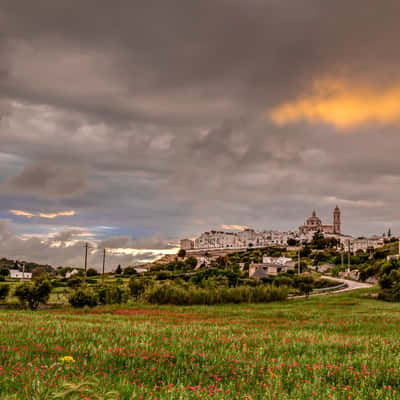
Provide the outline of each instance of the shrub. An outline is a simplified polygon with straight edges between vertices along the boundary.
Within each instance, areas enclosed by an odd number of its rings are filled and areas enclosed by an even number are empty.
[[[47,279],[43,278],[35,281],[31,283],[23,283],[18,286],[15,291],[15,295],[23,305],[28,304],[29,308],[33,310],[37,309],[40,303],[46,304],[48,300],[52,289],[51,283]]]
[[[78,276],[74,275],[68,279],[67,285],[72,288],[75,289],[82,285],[82,278]]]
[[[311,292],[313,288],[314,282],[312,276],[308,275],[297,275],[295,278],[294,283],[294,287],[298,289],[301,295],[302,294],[308,296]]]
[[[98,298],[100,304],[119,304],[123,303],[127,301],[127,295],[125,287],[114,285],[110,285],[106,286],[101,286],[97,288],[97,292]]]
[[[124,269],[123,274],[124,275],[126,276],[137,275],[137,273],[134,267],[128,267]]]
[[[131,295],[134,299],[138,299],[145,291],[148,287],[152,286],[153,283],[152,280],[140,278],[132,277],[134,278],[131,278],[128,285],[130,290]]]
[[[161,271],[157,273],[156,278],[158,280],[164,280],[171,279],[172,277],[172,273],[168,271]]]
[[[99,274],[97,270],[93,268],[89,268],[86,273],[86,275],[87,277],[98,276]]]
[[[287,287],[292,287],[293,285],[293,280],[291,277],[285,276],[278,276],[274,279],[273,283],[278,287],[286,286]]]
[[[233,288],[222,287],[222,288],[203,289],[192,286],[187,288],[176,285],[172,283],[164,283],[148,289],[143,296],[146,301],[152,304],[163,304],[186,305],[205,304],[210,305],[215,304],[238,303],[263,302],[267,302],[283,300],[287,299],[288,291],[286,287],[277,287],[269,285],[259,285],[255,287],[241,286]]]
[[[79,287],[70,295],[68,300],[71,305],[76,308],[81,308],[85,306],[93,307],[97,305],[98,303],[98,296],[91,288],[85,287]]]
[[[0,270],[0,276],[1,276],[5,277],[10,275],[10,273],[8,269],[4,268],[3,268],[1,269]]]
[[[10,289],[9,285],[3,284],[1,285],[0,286],[0,300],[5,300],[7,297],[9,293]]]
[[[187,267],[187,268],[192,269],[194,269],[197,265],[197,259],[195,257],[191,256],[190,256],[186,259],[185,263]]]

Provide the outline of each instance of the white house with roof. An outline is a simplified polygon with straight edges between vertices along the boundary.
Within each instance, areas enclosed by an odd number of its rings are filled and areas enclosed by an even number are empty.
[[[10,271],[9,269],[10,274],[10,278],[19,279],[32,279],[32,273],[30,272],[23,272],[15,269],[11,269]]]
[[[290,270],[294,270],[295,266],[295,262],[291,258],[283,257],[275,257],[263,256],[263,262],[255,264],[255,263],[250,264],[249,269],[249,278],[262,278],[270,276],[275,276],[280,273],[284,273]]]
[[[73,269],[73,270],[66,273],[65,276],[67,279],[76,274],[79,272],[77,269]]]

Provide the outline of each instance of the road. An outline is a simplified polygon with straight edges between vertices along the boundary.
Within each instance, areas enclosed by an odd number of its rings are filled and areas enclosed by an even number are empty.
[[[327,295],[341,293],[360,289],[369,288],[373,286],[372,284],[349,280],[341,278],[337,278],[329,276],[324,276],[324,275],[320,278],[328,279],[332,281],[335,281],[339,283],[344,283],[348,286],[346,288],[340,289],[336,291],[330,291],[320,293],[312,294],[308,297],[311,297]],[[291,299],[304,298],[308,296],[302,295],[298,296],[288,297],[288,299]]]
[[[366,288],[372,287],[373,285],[372,284],[349,280],[341,278],[337,278],[329,276],[322,276],[322,278],[327,279],[338,282],[339,283],[344,283],[348,286],[346,288],[338,290],[339,291],[333,292],[336,293],[348,291]]]

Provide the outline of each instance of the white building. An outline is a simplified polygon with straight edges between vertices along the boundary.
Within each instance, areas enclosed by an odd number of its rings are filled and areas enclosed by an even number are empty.
[[[189,239],[182,239],[180,243],[182,249],[186,250],[209,249],[241,249],[251,247],[263,247],[275,245],[286,246],[289,238],[300,240],[302,240],[298,231],[293,231],[283,232],[270,230],[258,232],[249,228],[239,232],[218,231],[214,230],[203,233],[197,238],[194,241]]]
[[[30,272],[23,272],[18,270],[12,269],[8,271],[10,272],[10,278],[19,279],[28,279],[28,280],[32,278],[32,273]]]
[[[66,273],[65,276],[67,279],[76,274],[79,272],[77,269],[73,269],[73,270]]]
[[[258,264],[250,264],[249,269],[249,278],[261,278],[271,276],[275,276],[281,273],[285,273],[290,270],[294,270],[296,264],[292,259],[285,257],[275,257],[263,256],[263,262]]]
[[[384,246],[384,239],[379,236],[375,236],[370,238],[359,238],[345,237],[341,237],[341,243],[345,251],[350,251],[355,253],[360,250],[365,252],[371,249],[375,249]]]
[[[194,241],[190,239],[184,239],[180,240],[180,248],[184,250],[190,250],[194,248]]]

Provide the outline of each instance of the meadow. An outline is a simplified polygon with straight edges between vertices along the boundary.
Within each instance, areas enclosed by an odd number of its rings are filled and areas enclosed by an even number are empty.
[[[126,308],[116,307],[104,307],[80,310],[65,308],[32,312],[20,310],[0,310],[0,399],[105,399],[278,399],[399,399],[400,384],[400,309],[396,303],[387,303],[364,297],[366,290],[351,293],[347,293],[265,304],[253,304],[185,307],[132,305]]]

